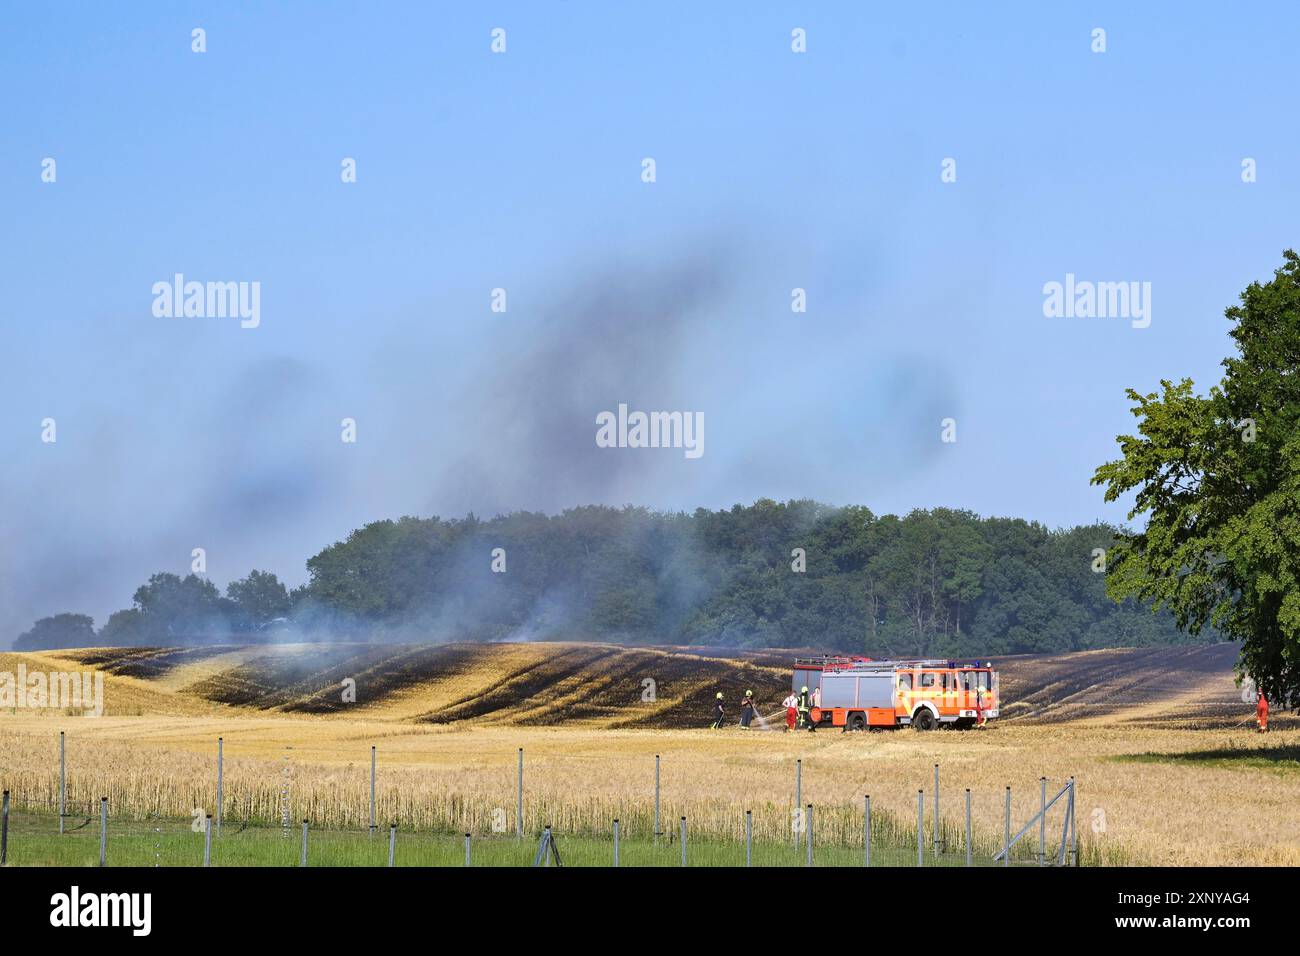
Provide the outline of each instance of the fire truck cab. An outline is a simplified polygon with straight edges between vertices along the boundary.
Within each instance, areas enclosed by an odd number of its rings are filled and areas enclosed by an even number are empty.
[[[998,674],[991,663],[970,663],[933,659],[877,661],[861,657],[796,658],[792,686],[796,694],[804,686],[820,690],[818,705],[810,710],[809,719],[816,727],[827,726],[856,730],[909,726],[928,731],[942,725],[961,728],[974,726],[982,715],[986,720],[998,717]]]

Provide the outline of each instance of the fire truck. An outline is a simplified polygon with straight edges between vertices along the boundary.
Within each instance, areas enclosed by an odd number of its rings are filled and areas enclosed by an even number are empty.
[[[988,720],[999,715],[998,673],[990,663],[965,663],[941,659],[875,660],[864,657],[822,657],[795,659],[792,689],[797,695],[805,685],[811,693],[820,688],[819,705],[810,709],[809,719],[815,727],[827,726],[855,730],[910,726],[923,731],[943,726],[963,728],[975,725],[981,714]]]

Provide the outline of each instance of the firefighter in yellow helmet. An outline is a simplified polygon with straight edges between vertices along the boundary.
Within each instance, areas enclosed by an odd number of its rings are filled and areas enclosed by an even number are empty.
[[[715,699],[714,714],[714,720],[710,726],[711,729],[721,729],[725,716],[722,692],[718,692]]]
[[[810,698],[809,689],[806,685],[801,687],[798,697],[797,707],[799,716],[798,726],[802,728],[810,727],[809,715],[810,705]]]

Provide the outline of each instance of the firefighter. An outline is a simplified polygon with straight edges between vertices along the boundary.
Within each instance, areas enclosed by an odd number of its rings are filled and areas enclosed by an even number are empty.
[[[814,689],[810,697],[810,708],[820,708],[821,701],[820,686]],[[815,732],[817,722],[812,720],[810,716],[808,723],[808,728],[810,732]]]
[[[1258,732],[1265,733],[1268,731],[1268,716],[1269,710],[1268,703],[1265,696],[1262,693],[1258,695],[1257,704],[1257,714]]]
[[[793,692],[782,701],[782,705],[786,708],[786,733],[795,729],[798,713],[797,709],[798,703],[798,697]]]
[[[716,700],[714,710],[714,720],[710,726],[711,729],[721,729],[725,716],[722,691],[716,694]]]
[[[798,726],[801,728],[810,726],[809,716],[810,702],[809,690],[807,686],[802,686],[797,702],[798,718]]]
[[[984,698],[985,690],[977,685],[976,688],[976,697],[975,701],[976,717],[977,721],[976,726],[977,729],[985,729],[987,724],[987,717],[984,705]]]
[[[741,729],[748,730],[754,714],[753,690],[747,690],[741,702],[741,714],[740,725]]]

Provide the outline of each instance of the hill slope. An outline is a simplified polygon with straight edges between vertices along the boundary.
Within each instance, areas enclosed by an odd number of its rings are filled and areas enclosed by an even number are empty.
[[[732,703],[751,688],[770,713],[788,690],[789,674],[772,655],[752,654],[731,658],[711,657],[683,649],[559,643],[500,644],[387,645],[311,644],[173,649],[97,649],[57,652],[76,665],[97,667],[131,687],[141,683],[192,702],[257,710],[443,723],[466,721],[530,725],[587,724],[611,727],[697,727],[719,690]],[[355,682],[355,702],[344,700],[345,681]],[[108,713],[113,713],[114,694],[109,692]],[[54,654],[41,656],[47,668]]]
[[[774,715],[790,684],[790,652],[629,646],[577,643],[419,645],[302,644],[164,649],[95,649],[0,656],[0,670],[12,670],[24,659],[30,668],[96,667],[107,673],[107,714],[193,714],[231,709],[414,722],[679,728],[707,724],[715,693],[722,691],[731,713],[745,690],[753,689],[763,714]],[[1196,647],[1125,649],[999,659],[1004,720],[1029,723],[1124,724],[1227,727],[1241,722],[1253,713],[1232,681],[1237,645],[1221,644]],[[343,700],[347,681],[355,682],[355,702]]]
[[[1253,715],[1253,705],[1243,701],[1232,671],[1240,648],[1236,642],[1202,646],[1112,649],[1063,654],[1009,657],[997,662],[1002,674],[1003,717],[1033,723],[1140,723],[1144,725],[1199,726],[1232,726]]]

